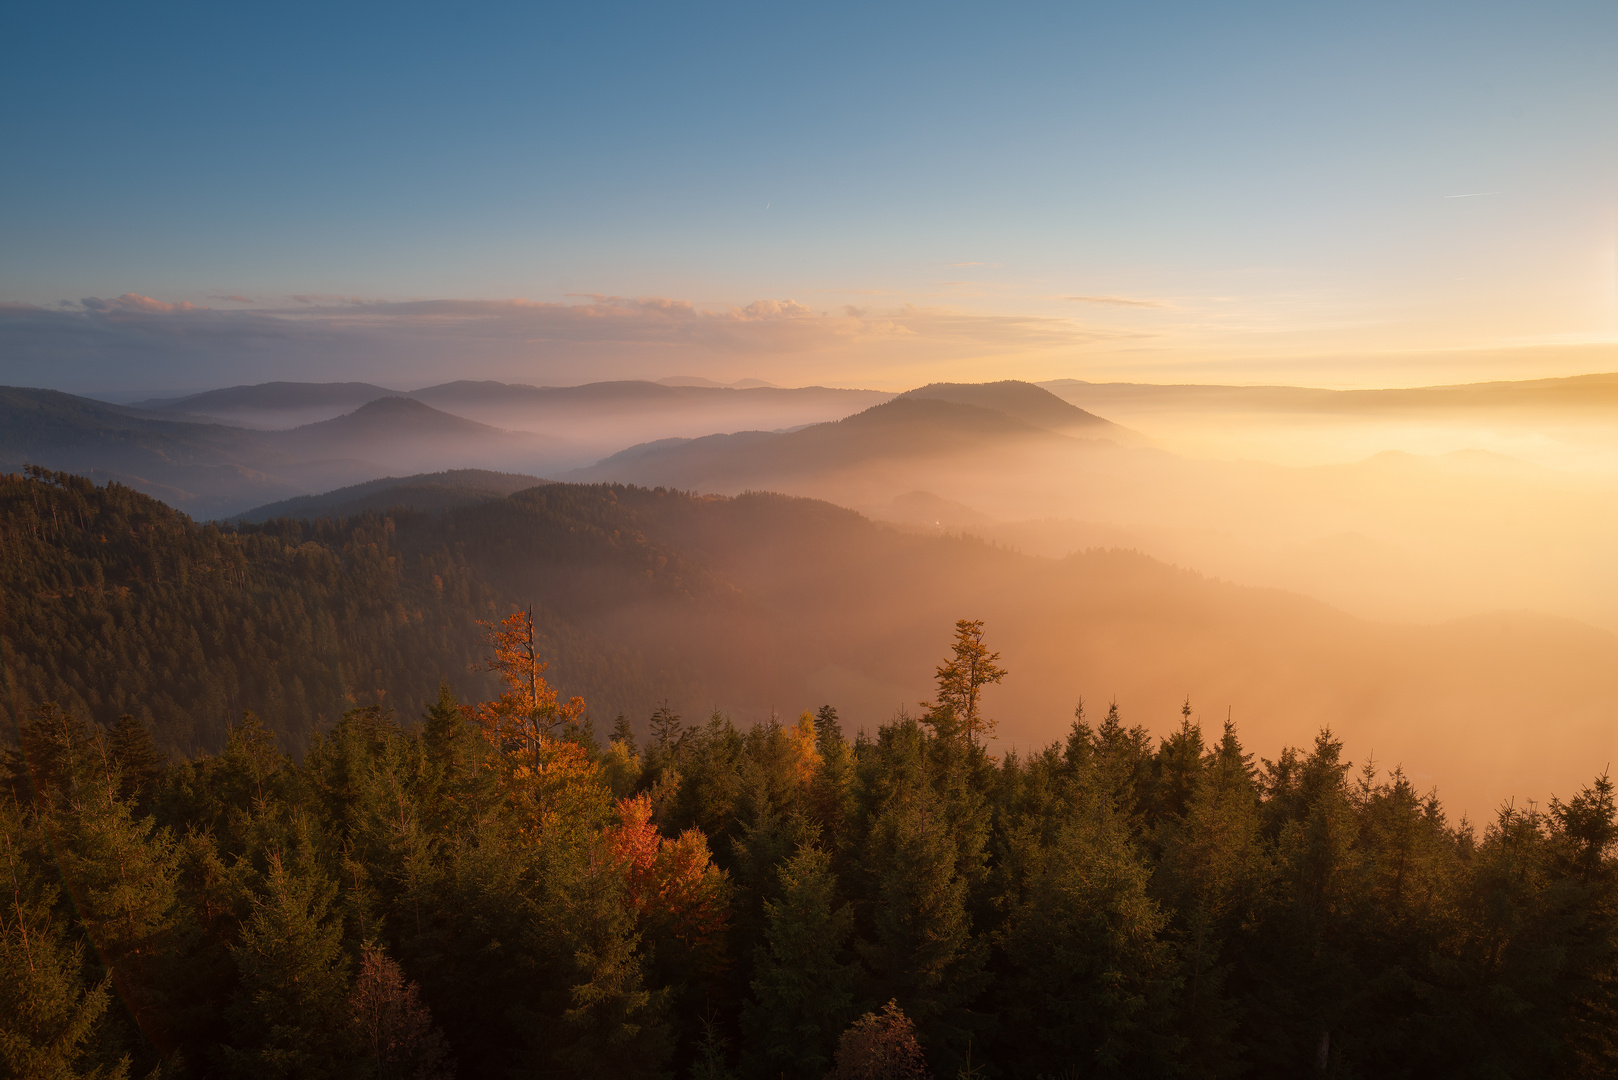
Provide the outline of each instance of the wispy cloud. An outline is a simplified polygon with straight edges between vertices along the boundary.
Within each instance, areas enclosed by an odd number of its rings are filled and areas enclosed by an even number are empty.
[[[1107,295],[1100,296],[1073,295],[1060,298],[1070,302],[1090,304],[1150,308],[1168,308],[1174,306],[1169,303],[1161,300],[1133,298]]]
[[[115,317],[125,315],[201,311],[209,310],[187,302],[169,303],[131,292],[112,299],[104,299],[92,297],[83,299],[79,302],[86,311],[105,317]]]
[[[208,299],[227,301],[244,304],[251,304],[255,302],[252,298],[237,294],[212,295]]]

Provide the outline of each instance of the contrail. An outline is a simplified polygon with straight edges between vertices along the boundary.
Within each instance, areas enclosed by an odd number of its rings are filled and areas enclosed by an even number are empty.
[[[1445,199],[1455,199],[1476,197],[1504,193],[1500,191],[1491,191],[1487,192],[1481,192],[1441,196]]]

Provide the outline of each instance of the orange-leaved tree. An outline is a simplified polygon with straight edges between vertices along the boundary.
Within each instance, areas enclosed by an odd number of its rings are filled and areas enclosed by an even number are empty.
[[[609,805],[598,767],[589,753],[575,742],[556,737],[556,728],[577,721],[585,709],[584,699],[576,696],[563,704],[543,675],[549,664],[539,657],[531,608],[516,610],[497,626],[483,622],[494,655],[483,667],[499,674],[508,688],[496,700],[479,704],[473,712],[486,738],[501,751],[507,779],[508,794],[530,832],[561,821],[600,820]]]
[[[516,610],[498,625],[478,621],[486,631],[493,656],[482,669],[497,672],[508,688],[497,700],[479,705],[476,716],[487,737],[508,754],[516,750],[531,755],[537,768],[543,738],[550,735],[559,726],[578,719],[586,706],[582,698],[575,696],[565,703],[559,702],[557,692],[543,676],[550,664],[539,657],[531,608]]]
[[[714,951],[723,940],[728,918],[728,878],[713,864],[705,835],[697,828],[688,829],[672,840],[661,835],[653,822],[650,797],[645,794],[617,801],[620,823],[608,829],[607,837],[610,851],[624,875],[628,899],[640,925],[652,938],[665,937],[677,939],[693,950]]]

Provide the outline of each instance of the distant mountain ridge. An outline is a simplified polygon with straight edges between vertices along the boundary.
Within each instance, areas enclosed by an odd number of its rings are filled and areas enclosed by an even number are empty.
[[[556,442],[539,435],[510,433],[432,408],[421,402],[396,396],[375,399],[340,417],[284,431],[257,430],[101,402],[49,390],[0,387],[0,470],[11,472],[31,464],[72,471],[102,481],[115,480],[155,496],[199,518],[225,517],[262,503],[371,478],[404,467],[422,472],[433,467],[541,464],[556,452]]]
[[[990,384],[936,384],[907,393],[842,420],[782,433],[748,432],[636,445],[566,476],[581,481],[607,480],[730,493],[774,487],[791,478],[859,468],[878,462],[927,458],[954,458],[1020,444],[1075,441],[1070,433],[1078,429],[1091,439],[1129,438],[1128,430],[1072,406],[1033,384],[1008,382]]]
[[[325,406],[356,407],[381,397],[400,394],[400,392],[365,382],[314,383],[278,381],[253,385],[241,385],[207,391],[179,398],[155,399],[132,403],[135,408],[208,414],[215,410],[293,410]]]
[[[1142,408],[1195,410],[1234,409],[1337,413],[1379,413],[1423,409],[1447,410],[1554,409],[1569,410],[1618,408],[1618,373],[1600,373],[1569,377],[1400,388],[1343,390],[1274,385],[1095,383],[1072,379],[1051,380],[1037,384],[1075,405],[1104,410],[1125,405]]]

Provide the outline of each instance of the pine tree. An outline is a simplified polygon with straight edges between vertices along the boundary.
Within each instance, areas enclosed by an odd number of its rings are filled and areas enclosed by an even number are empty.
[[[826,1074],[837,1037],[851,1014],[858,969],[841,958],[853,929],[853,913],[847,905],[836,904],[836,882],[827,853],[806,845],[780,867],[779,899],[764,902],[764,944],[755,949],[752,1000],[743,1004],[742,1020],[749,1050],[758,1060],[758,1073],[769,1075],[781,1073],[817,1080]]]
[[[1268,885],[1271,864],[1261,831],[1259,799],[1250,757],[1243,752],[1232,725],[1227,720],[1221,741],[1200,760],[1182,812],[1161,818],[1154,837],[1161,854],[1153,889],[1171,915],[1171,932],[1177,937],[1182,960],[1181,1020],[1178,1027],[1185,1040],[1185,1064],[1191,1077],[1231,1075],[1240,1065],[1235,1042],[1236,1006],[1225,986],[1228,966],[1223,955],[1226,944],[1253,918]]]
[[[247,1076],[316,1078],[343,1075],[346,1046],[347,961],[341,950],[342,924],[332,907],[338,889],[317,866],[306,838],[289,856],[279,851],[268,852],[262,882],[250,898],[251,913],[242,925],[239,942],[231,949],[239,974],[239,987],[231,1004],[232,1045],[224,1050],[224,1058]]]
[[[851,746],[842,733],[835,708],[828,705],[819,710],[816,721],[816,747],[820,760],[809,787],[809,802],[813,819],[820,828],[824,846],[830,852],[839,853],[845,843],[849,817],[852,812],[852,788],[854,777],[854,764]]]
[[[535,953],[567,958],[554,977],[561,991],[552,1018],[531,1028],[534,1050],[550,1061],[558,1072],[572,1077],[633,1078],[657,1076],[674,1048],[666,1019],[670,1001],[667,991],[647,987],[633,907],[627,901],[627,885],[618,868],[620,862],[606,851],[582,846],[557,854],[547,868],[541,927],[544,937]]]
[[[195,936],[180,910],[178,891],[179,859],[178,847],[167,829],[155,829],[152,817],[135,818],[128,803],[120,795],[121,777],[108,747],[100,739],[86,751],[99,751],[99,775],[85,775],[77,809],[59,817],[58,857],[80,921],[96,949],[96,955],[140,1033],[130,1032],[131,1047],[138,1049],[141,1035],[163,1057],[176,1050],[173,1025],[175,968]]]
[[[878,996],[891,996],[909,1008],[934,1064],[951,1071],[969,1040],[976,1020],[969,1007],[985,986],[986,943],[974,934],[968,909],[968,884],[957,870],[959,846],[931,792],[924,788],[893,799],[873,825],[866,855],[869,865],[877,868],[870,940],[860,943],[859,951],[870,971]]]
[[[158,750],[147,726],[130,714],[121,714],[108,733],[108,748],[120,774],[119,797],[130,803],[138,817],[147,810],[161,778],[166,762]]]
[[[665,700],[652,715],[650,722],[650,731],[657,748],[664,756],[673,755],[679,746],[684,725],[682,719]]]
[[[633,726],[626,714],[619,712],[615,719],[610,738],[610,742],[620,743],[631,754],[637,753],[637,746]]]
[[[0,801],[0,856],[6,864],[0,898],[0,1072],[24,1080],[122,1080],[128,1073],[128,1059],[109,1064],[96,1062],[110,996],[109,978],[87,988],[82,980],[83,946],[67,937],[62,921],[52,915],[58,889],[30,867],[30,848],[43,849],[47,841],[32,829],[16,805]]]
[[[1050,846],[1038,856],[1024,891],[1001,936],[1012,967],[1009,1014],[1034,1043],[1033,1059],[1041,1071],[1056,1073],[1068,1062],[1084,1062],[1087,1075],[1140,1077],[1171,1074],[1178,1043],[1167,1024],[1173,986],[1170,949],[1160,936],[1167,920],[1148,892],[1148,871],[1130,839],[1128,825],[1103,792],[1093,790],[1069,812]]]

